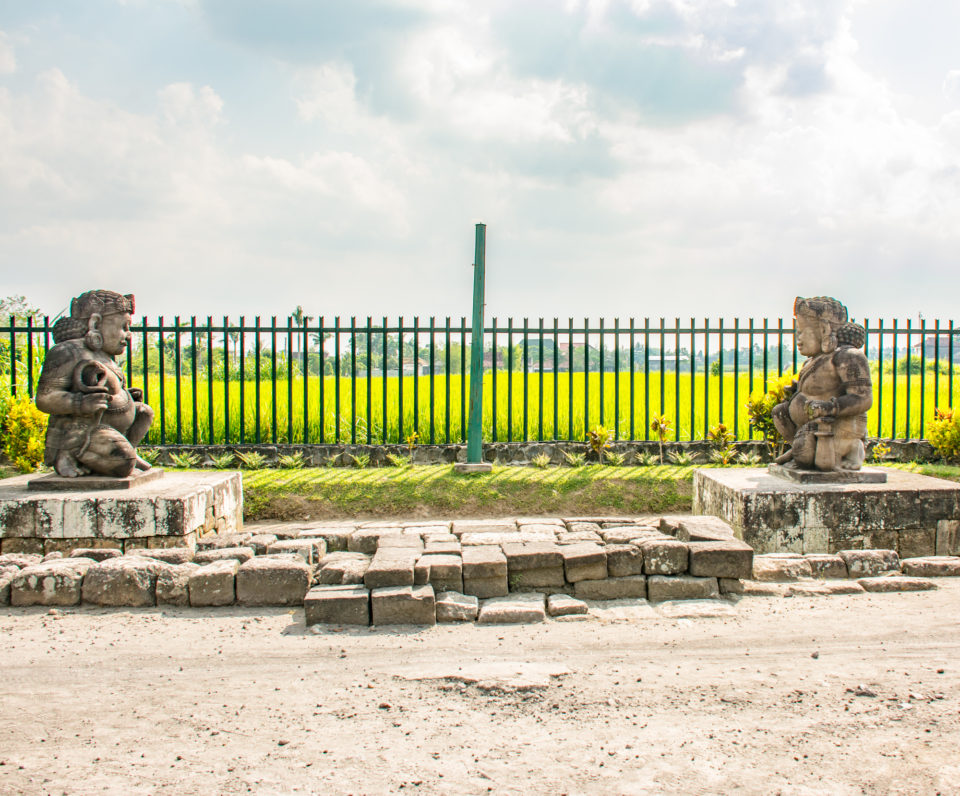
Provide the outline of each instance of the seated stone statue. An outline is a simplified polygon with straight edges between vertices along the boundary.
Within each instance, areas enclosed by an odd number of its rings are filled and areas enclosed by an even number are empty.
[[[773,408],[773,419],[777,429],[791,447],[777,462],[802,469],[814,469],[824,471],[854,471],[860,469],[864,461],[867,424],[866,413],[872,403],[872,389],[869,365],[862,349],[865,339],[865,329],[849,321],[846,306],[830,297],[798,298],[795,303],[797,349],[807,358],[788,392],[789,399]]]
[[[150,427],[153,417],[152,409],[142,402],[142,391],[126,389],[123,371],[114,360],[129,346],[131,317],[134,310],[134,297],[104,290],[88,291],[72,301],[70,315],[57,321],[53,329],[54,345],[47,353],[39,380],[36,398],[36,407],[50,415],[46,439],[44,464],[53,466],[61,477],[75,477],[92,473],[116,477],[128,477],[137,469],[146,470],[151,466],[137,455],[136,448]]]

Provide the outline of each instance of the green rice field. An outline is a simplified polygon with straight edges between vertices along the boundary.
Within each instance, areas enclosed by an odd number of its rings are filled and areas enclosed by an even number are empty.
[[[403,443],[416,430],[419,444],[465,441],[470,378],[453,375],[386,377],[309,377],[305,386],[303,377],[245,382],[198,379],[195,393],[191,377],[161,379],[149,373],[145,384],[135,376],[132,386],[146,386],[146,399],[158,414],[147,440],[148,444],[331,443]],[[664,413],[673,424],[667,440],[704,439],[709,428],[722,420],[742,440],[751,438],[745,404],[752,390],[763,390],[763,374],[723,375],[651,373],[648,379],[643,374],[547,373],[498,372],[484,375],[483,437],[486,441],[584,439],[586,430],[601,425],[616,431],[617,439],[656,439],[649,428],[653,415]],[[890,438],[921,438],[936,406],[945,407],[960,399],[960,378],[926,375],[923,385],[915,373],[909,384],[902,374],[895,382],[889,373],[874,383],[874,406],[868,414],[869,435]]]

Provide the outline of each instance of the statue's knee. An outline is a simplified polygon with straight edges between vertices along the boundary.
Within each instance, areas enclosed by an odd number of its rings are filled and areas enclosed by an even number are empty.
[[[135,449],[121,433],[110,427],[100,426],[91,433],[89,441],[77,458],[93,472],[114,477],[128,477],[133,471],[137,462]]]
[[[791,445],[791,449],[794,461],[801,466],[810,467],[814,465],[816,457],[817,445],[817,439],[814,433],[802,430],[796,434]]]

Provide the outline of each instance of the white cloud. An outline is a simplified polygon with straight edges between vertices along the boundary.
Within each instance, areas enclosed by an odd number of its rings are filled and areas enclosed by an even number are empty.
[[[944,97],[954,106],[960,106],[960,70],[955,69],[948,72],[944,79],[942,89]]]
[[[0,31],[0,75],[12,74],[18,69],[13,47],[8,36],[2,31]]]

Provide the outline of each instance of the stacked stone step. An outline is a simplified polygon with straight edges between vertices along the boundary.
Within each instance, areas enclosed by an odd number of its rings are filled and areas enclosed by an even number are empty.
[[[359,527],[347,538],[345,553],[331,553],[321,563],[318,588],[312,589],[305,602],[307,623],[364,624],[430,624],[434,621],[537,621],[536,617],[583,615],[587,601],[648,597],[652,600],[719,598],[719,580],[751,577],[753,550],[734,538],[730,528],[712,518],[686,517],[676,521],[645,518],[519,518],[515,520],[461,521],[429,528],[378,523]],[[436,616],[431,621],[428,608],[432,601]]]
[[[867,592],[916,591],[936,588],[936,583],[930,578],[960,576],[960,556],[929,556],[901,559],[896,551],[887,549],[842,550],[835,554],[815,554],[777,553],[754,556],[752,581],[731,583],[721,580],[721,591],[742,594],[773,596],[814,596],[830,594],[853,594]]]
[[[783,554],[754,557],[752,550],[733,536],[729,526],[713,517],[522,518],[506,521],[414,523],[261,524],[238,533],[205,536],[189,546],[165,548],[130,547],[125,551],[93,546],[41,554],[0,554],[0,604],[138,606],[305,605],[308,623],[369,624],[429,624],[454,621],[502,622],[543,617],[577,618],[586,610],[586,600],[648,599],[655,602],[746,594],[822,594],[931,588],[931,577],[960,575],[960,556],[931,556],[900,560],[893,550],[851,550],[832,555]]]

